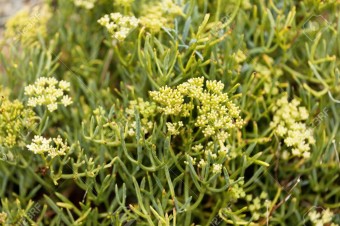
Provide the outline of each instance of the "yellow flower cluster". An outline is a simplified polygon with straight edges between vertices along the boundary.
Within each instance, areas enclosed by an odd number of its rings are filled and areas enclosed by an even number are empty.
[[[60,136],[56,138],[50,139],[52,138],[47,139],[41,136],[34,136],[34,139],[33,139],[31,144],[27,145],[28,150],[32,151],[35,154],[42,154],[47,153],[48,156],[52,159],[58,156],[65,155],[67,151],[68,152],[70,148],[67,144],[67,143],[62,140]],[[51,145],[51,143],[53,143],[56,145]]]
[[[52,14],[51,13],[49,8],[45,6],[44,7],[40,7],[36,6],[31,11],[27,9],[23,10],[19,12],[14,16],[8,20],[6,24],[5,37],[10,38],[14,38],[12,39],[18,40],[25,45],[31,44],[38,40],[38,35],[45,37],[47,33],[47,27],[46,25]]]
[[[172,15],[179,15],[183,14],[182,9],[181,7],[174,2],[174,0],[162,0],[161,3],[162,6],[164,11]]]
[[[1,212],[0,215],[0,224],[5,224],[7,219],[7,213],[3,212]]]
[[[192,164],[195,165],[203,170],[204,170],[205,167],[209,167],[210,171],[214,174],[218,174],[222,173],[223,165],[224,161],[226,158],[231,159],[236,157],[236,153],[232,152],[232,151],[229,146],[225,146],[222,141],[218,142],[221,144],[217,144],[211,141],[209,141],[205,146],[205,147],[201,144],[196,145],[192,147],[192,149],[196,155],[203,153],[204,155],[197,158],[193,158],[190,156]],[[212,164],[208,165],[208,163],[209,162]],[[188,164],[187,160],[185,163]],[[207,160],[210,159],[210,161]],[[198,163],[195,162],[198,161]]]
[[[196,153],[197,158],[188,157],[192,164],[203,170],[207,167],[214,174],[222,174],[223,164],[226,158],[230,159],[235,157],[236,153],[232,151],[228,145],[225,145],[232,129],[241,128],[244,123],[240,115],[240,111],[236,105],[230,101],[227,94],[223,92],[224,84],[218,81],[207,81],[204,85],[204,77],[190,79],[174,88],[166,87],[161,87],[159,91],[150,91],[151,99],[156,102],[158,106],[157,111],[166,115],[175,116],[172,122],[166,122],[168,133],[175,136],[181,133],[190,132],[185,130],[184,124],[188,123],[188,128],[196,127],[208,142],[204,147],[201,143],[192,147],[192,151]],[[186,160],[185,164],[190,164]]]
[[[70,83],[63,80],[59,82],[54,78],[40,77],[34,84],[25,87],[25,94],[29,97],[28,101],[28,105],[33,107],[41,105],[46,105],[49,111],[52,112],[56,110],[59,104],[66,106],[72,104],[72,100],[68,95],[64,95],[64,91],[65,92],[70,90]]]
[[[254,65],[254,70],[258,73],[257,77],[263,81],[264,88],[263,89],[262,93],[266,95],[277,95],[279,92],[279,82],[275,79],[273,79],[273,74],[274,74],[278,77],[279,77],[284,74],[283,73],[282,69],[278,68],[270,68],[264,64],[258,63]],[[273,59],[269,57],[265,56],[267,57],[265,58],[268,62],[268,64],[274,64]]]
[[[183,122],[181,121],[177,122],[173,123],[169,122],[166,123],[168,131],[171,135],[177,135],[179,134],[179,130],[182,126],[183,128]]]
[[[241,50],[238,50],[237,52],[233,54],[233,55],[235,59],[235,60],[238,64],[244,62],[247,58],[246,54]]]
[[[183,15],[182,8],[171,0],[162,0],[164,1],[157,2],[153,2],[142,9],[142,17],[140,17],[140,21],[142,25],[143,25],[147,28],[152,32],[155,33],[159,32],[162,27],[167,27],[172,25],[173,21],[173,20],[176,16]]]
[[[81,7],[87,9],[92,9],[94,6],[97,0],[74,0],[74,4],[79,7]]]
[[[290,102],[288,102],[287,96],[283,96],[282,98],[277,101],[276,106],[274,106],[272,110],[274,114],[273,120],[270,125],[274,130],[275,134],[280,138],[284,139],[284,142],[287,147],[291,149],[291,154],[295,157],[310,158],[310,145],[315,143],[313,135],[312,129],[308,128],[304,122],[308,117],[309,115],[305,107],[299,107],[300,103],[298,100],[294,99]],[[289,157],[289,152],[284,150],[283,154],[283,158],[288,159]]]
[[[167,115],[174,115],[184,117],[190,116],[196,105],[197,115],[195,126],[199,128],[203,133],[205,137],[210,137],[215,136],[223,142],[229,135],[228,131],[234,128],[241,128],[244,123],[240,116],[240,111],[236,105],[229,100],[227,94],[222,92],[224,87],[223,83],[216,81],[206,81],[206,89],[203,89],[204,83],[204,77],[200,78],[193,78],[184,83],[179,85],[177,88],[163,87],[158,91],[151,91],[150,94],[151,98],[159,105],[159,110]]]
[[[184,103],[184,97],[178,89],[173,89],[169,87],[165,86],[166,87],[161,87],[159,91],[154,91],[150,92],[150,95],[154,101],[161,105],[159,109],[167,115],[174,115],[189,116],[190,112],[193,108],[194,107],[192,103]]]
[[[330,211],[331,210],[327,208],[327,209],[322,211],[321,213],[316,211],[315,209],[309,212],[308,214],[309,220],[314,224],[312,225],[322,226],[320,225],[338,226],[338,224],[332,223],[331,224],[334,213]]]
[[[35,125],[35,121],[37,118],[34,112],[30,109],[24,107],[23,103],[18,100],[10,101],[7,96],[0,96],[0,146],[11,147],[17,146],[22,147],[25,145],[24,136],[25,131],[32,129]],[[0,89],[1,92],[1,86]]]
[[[135,136],[137,126],[135,118],[135,109],[139,112],[140,116],[141,130],[143,134],[146,134],[152,131],[153,127],[153,124],[152,119],[154,116],[156,112],[156,105],[153,103],[148,102],[143,100],[142,98],[139,98],[135,101],[131,101],[129,102],[129,106],[125,111],[127,117],[128,123],[128,135],[131,136]]]
[[[134,17],[124,16],[122,14],[118,13],[112,13],[109,15],[105,15],[101,18],[98,21],[99,24],[105,27],[112,36],[112,38],[113,38],[119,41],[123,41],[128,35],[131,31],[133,29],[137,27],[139,22],[139,20]]]
[[[244,182],[244,180],[240,180],[235,183],[235,180],[231,179],[229,179],[229,183],[233,185],[230,186],[229,195],[231,196],[232,200],[236,200],[235,201],[238,199],[243,198],[247,195],[246,194],[243,188]]]
[[[252,216],[255,221],[259,220],[260,217],[264,217],[268,214],[268,209],[270,208],[271,202],[271,201],[266,198],[268,198],[268,194],[266,192],[262,192],[258,198],[257,196],[254,200],[252,196],[253,195],[247,195],[246,198],[249,204],[249,209],[252,214]]]
[[[214,174],[218,174],[221,173],[222,169],[222,164],[220,164],[214,163],[212,167],[212,171]]]

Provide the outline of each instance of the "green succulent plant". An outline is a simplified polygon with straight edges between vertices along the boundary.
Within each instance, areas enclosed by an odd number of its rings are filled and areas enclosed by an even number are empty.
[[[339,37],[340,1],[250,0],[215,1],[201,0],[46,0],[37,8],[23,11],[9,20],[0,45],[2,49],[0,56],[0,225],[245,225],[340,225],[339,169],[340,135]]]

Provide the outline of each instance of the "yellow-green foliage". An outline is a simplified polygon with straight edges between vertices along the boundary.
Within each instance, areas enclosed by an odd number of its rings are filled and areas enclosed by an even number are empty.
[[[52,15],[50,11],[49,7],[41,7],[37,6],[32,9],[25,9],[19,12],[14,16],[7,21],[6,25],[5,36],[21,42],[25,45],[29,45],[37,42],[39,37],[46,37],[47,33],[47,23],[49,19],[50,19]]]
[[[339,158],[340,152],[340,77],[339,66],[340,2],[336,0],[327,1],[295,0],[113,0],[46,0],[40,7],[20,12],[7,22],[4,40],[1,44],[0,65],[1,98],[0,105],[0,225],[101,225],[105,226],[138,225],[190,226],[195,225],[340,225]]]
[[[28,131],[32,129],[36,124],[36,116],[32,109],[26,108],[24,107],[23,103],[18,100],[11,101],[5,92],[0,92],[0,99],[1,97],[0,104],[0,146],[4,146],[10,148],[16,146],[23,147],[26,143],[26,136]]]

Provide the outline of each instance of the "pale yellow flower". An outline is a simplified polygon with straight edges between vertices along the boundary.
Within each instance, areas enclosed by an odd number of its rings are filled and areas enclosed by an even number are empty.
[[[28,102],[28,106],[35,107],[41,105],[46,105],[49,111],[52,112],[58,108],[58,104],[61,104],[65,106],[72,104],[72,101],[70,97],[64,93],[70,89],[70,83],[63,81],[58,82],[55,78],[51,77],[49,78],[45,77],[41,77],[33,84],[25,87],[25,95],[29,96]]]

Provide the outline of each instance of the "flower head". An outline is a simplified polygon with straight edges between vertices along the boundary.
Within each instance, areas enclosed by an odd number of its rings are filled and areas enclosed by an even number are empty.
[[[24,137],[25,132],[33,128],[36,124],[36,116],[32,109],[24,107],[23,103],[18,100],[10,101],[8,97],[2,91],[0,86],[0,146],[11,147],[17,146],[22,147],[25,145],[25,135]]]
[[[87,9],[92,9],[94,6],[97,0],[74,0],[74,4],[79,7],[81,7]]]
[[[303,121],[308,118],[308,113],[305,107],[299,107],[300,103],[298,100],[294,99],[290,102],[288,102],[287,95],[278,100],[276,105],[273,109],[274,115],[273,120],[270,125],[274,130],[276,135],[284,140],[285,145],[289,148],[291,148],[291,154],[298,157],[309,158],[310,156],[310,145],[315,143],[315,141],[312,133],[312,129],[307,127],[307,126]],[[289,152],[284,152],[284,158],[288,158],[287,153]]]
[[[32,106],[33,107],[41,105],[46,105],[49,111],[52,112],[56,110],[59,104],[66,106],[72,104],[72,100],[68,95],[63,94],[70,89],[70,83],[63,81],[58,82],[55,78],[40,77],[34,84],[25,87],[25,95],[29,96],[28,102],[28,106]]]
[[[177,122],[174,123],[168,122],[166,123],[168,130],[168,132],[172,135],[177,135],[179,134],[179,130],[182,126],[183,128],[183,122],[181,121]]]
[[[222,167],[222,165],[220,164],[213,164],[212,172],[216,174],[217,174],[221,173]]]
[[[144,135],[151,132],[153,128],[154,123],[152,118],[154,117],[156,108],[156,104],[145,101],[141,98],[137,98],[139,99],[131,101],[130,100],[128,108],[125,110],[126,116],[126,118],[128,122],[128,135],[132,137],[133,136],[135,136],[137,127],[137,123],[135,119],[135,111],[136,109],[139,113],[141,127],[141,131]]]
[[[271,204],[271,201],[266,198],[268,198],[268,194],[266,192],[262,192],[260,195],[260,196],[253,198],[253,196],[252,195],[248,195],[247,194],[246,199],[249,204],[249,209],[252,215],[254,220],[257,221],[262,215],[262,217],[266,216],[267,213],[268,215],[268,209]]]
[[[142,16],[140,18],[140,23],[143,25],[153,33],[156,33],[160,31],[162,27],[170,27],[173,25],[173,21],[176,16],[184,15],[183,14],[182,7],[176,4],[171,0],[162,0],[158,2],[153,2],[149,4],[142,8],[142,13],[141,11]]]
[[[229,100],[227,94],[223,93],[224,84],[218,81],[206,81],[206,89],[203,88],[204,82],[204,77],[199,78],[193,78],[175,88],[166,87],[161,87],[159,91],[151,91],[150,94],[151,98],[159,105],[157,109],[167,115],[176,115],[182,117],[189,117],[196,106],[198,114],[194,126],[195,126],[202,130],[205,137],[217,136],[223,143],[229,135],[227,131],[236,128],[241,128],[244,123],[240,116],[240,111],[236,105]]]
[[[51,11],[48,7],[44,6],[44,7],[37,6],[30,10],[25,9],[20,11],[14,16],[8,20],[6,24],[5,37],[10,38],[20,41],[22,44],[27,45],[34,43],[38,41],[39,35],[43,37],[47,36],[47,23],[52,16]]]
[[[133,29],[137,27],[139,22],[139,20],[132,16],[131,17],[127,16],[123,16],[122,14],[118,13],[112,13],[109,15],[107,14],[98,20],[98,23],[106,28],[113,38],[119,41],[123,41],[128,35],[131,31]]]
[[[63,141],[59,135],[57,138],[50,139],[52,138],[47,139],[41,136],[40,136],[35,135],[33,140],[31,144],[27,145],[28,150],[32,151],[35,154],[42,154],[47,153],[47,154],[50,158],[54,158],[57,156],[65,155],[69,150],[70,149],[66,142],[63,142]],[[53,142],[56,145],[52,145]]]
[[[317,212],[315,209],[309,212],[308,215],[309,219],[313,224],[314,225],[337,225],[333,223],[331,224],[334,213],[330,211],[330,209],[326,208],[328,209],[321,211],[323,212]]]

